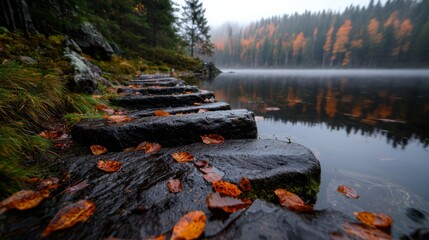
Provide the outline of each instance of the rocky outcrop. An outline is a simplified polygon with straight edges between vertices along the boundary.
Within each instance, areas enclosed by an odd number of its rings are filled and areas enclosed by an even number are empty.
[[[94,25],[88,22],[83,22],[78,30],[74,35],[73,33],[73,38],[82,50],[83,52],[100,59],[107,60],[111,59],[114,53],[113,49],[103,36],[96,28]]]

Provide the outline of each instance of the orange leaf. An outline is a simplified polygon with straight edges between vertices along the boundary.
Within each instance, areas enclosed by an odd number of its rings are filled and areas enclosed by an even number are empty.
[[[360,239],[377,240],[390,240],[391,238],[392,237],[388,234],[376,228],[369,227],[361,224],[353,223],[346,223],[342,225],[344,229],[349,235],[356,237]]]
[[[65,192],[69,194],[72,194],[81,190],[85,188],[90,185],[85,181],[83,181],[79,183],[66,189]]]
[[[249,191],[252,189],[251,186],[250,181],[246,178],[243,177],[239,182],[240,187],[244,192]]]
[[[181,218],[179,220],[173,228],[173,230],[171,240],[187,239],[191,240],[192,239],[197,239],[203,232],[205,228],[206,222],[206,216],[203,211],[191,211],[185,215]]]
[[[123,149],[124,152],[132,152],[136,151],[136,147],[131,147]]]
[[[347,197],[350,198],[354,199],[358,199],[360,197],[356,190],[353,189],[347,186],[343,185],[339,185],[337,189],[337,191],[341,193]]]
[[[313,207],[304,203],[304,201],[297,195],[293,193],[287,191],[283,189],[278,189],[274,191],[277,196],[278,196],[280,203],[283,207],[286,207],[291,210],[299,212],[309,212],[313,211]]]
[[[97,167],[102,170],[108,172],[116,172],[120,169],[122,165],[121,162],[117,161],[110,160],[102,161],[104,160],[99,160],[97,164]]]
[[[193,92],[187,91],[189,92],[185,92],[184,94],[193,94]]]
[[[112,115],[115,113],[115,110],[112,109],[107,107],[106,105],[102,104],[98,105],[97,104],[97,109],[107,113],[107,114]]]
[[[95,155],[100,155],[105,153],[108,152],[108,149],[100,145],[92,145],[91,144],[90,149],[94,156]]]
[[[47,131],[43,131],[39,133],[39,136],[46,139],[51,139],[49,140],[55,139],[61,137],[62,133],[58,131],[51,131],[45,130]]]
[[[136,147],[135,151],[139,151],[144,150],[146,154],[150,154],[158,152],[161,148],[162,148],[160,144],[156,143],[147,142],[143,142]]]
[[[190,162],[194,160],[194,158],[192,154],[188,152],[176,152],[178,153],[174,153],[170,155],[178,162]]]
[[[197,102],[196,102],[192,105],[196,106],[200,106],[202,104]]]
[[[182,184],[180,180],[181,179],[169,179],[167,185],[168,189],[171,193],[175,193],[182,192],[183,190]]]
[[[154,115],[157,116],[163,117],[166,116],[170,116],[170,113],[166,112],[162,110],[156,110],[155,112],[154,110]]]
[[[227,196],[222,196],[218,193],[217,192],[215,193],[210,193],[206,199],[206,202],[209,208],[216,208],[221,209],[228,213],[232,213],[247,207],[253,202],[251,200],[243,199],[238,199],[233,197]]]
[[[166,239],[166,235],[164,234],[161,235],[153,237],[146,238],[143,240],[165,240]]]
[[[53,218],[43,232],[41,236],[44,237],[48,236],[51,232],[62,229],[68,228],[73,226],[77,223],[86,221],[94,212],[96,208],[96,204],[88,200],[81,200],[77,202],[63,208],[59,210],[59,211]]]
[[[219,144],[224,142],[225,141],[223,137],[221,135],[215,134],[208,134],[206,135],[200,136],[205,144]]]
[[[40,190],[53,190],[57,189],[60,185],[59,183],[59,179],[57,178],[48,178],[40,182],[40,183],[37,189]]]
[[[208,165],[208,161],[203,160],[199,160],[195,162],[194,161],[194,166],[197,168],[203,168],[207,166]]]
[[[0,203],[0,209],[5,209],[7,210],[12,209],[25,210],[36,207],[37,206],[41,203],[43,199],[47,198],[50,194],[46,191],[43,191],[37,192],[30,190],[22,190],[20,191],[15,193],[6,199],[1,202]]]
[[[206,174],[214,172],[214,171],[213,167],[212,167],[207,166],[202,168],[198,169],[203,173]]]
[[[242,193],[237,186],[231,183],[221,180],[217,181],[212,183],[212,184],[215,191],[219,193],[235,197],[239,196]]]
[[[206,181],[209,182],[213,183],[214,182],[222,180],[222,176],[218,174],[213,172],[210,172],[203,175],[203,176]]]
[[[364,224],[369,226],[379,228],[383,230],[389,230],[392,224],[392,218],[389,216],[385,214],[381,213],[361,212],[356,212],[354,213],[357,219]]]
[[[109,116],[105,118],[108,120],[108,123],[118,123],[129,122],[133,120],[134,120],[134,119],[128,116],[124,115],[112,115],[114,116]]]

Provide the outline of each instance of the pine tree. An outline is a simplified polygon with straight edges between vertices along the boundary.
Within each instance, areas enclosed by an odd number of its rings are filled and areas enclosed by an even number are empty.
[[[214,44],[210,40],[209,28],[208,23],[204,15],[205,14],[205,10],[199,0],[185,0],[185,4],[183,7],[183,15],[181,21],[182,32],[182,36],[187,46],[192,57],[197,53],[210,56],[213,54]]]

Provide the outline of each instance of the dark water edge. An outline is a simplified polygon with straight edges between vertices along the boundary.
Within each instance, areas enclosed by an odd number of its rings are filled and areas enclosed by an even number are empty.
[[[218,101],[228,101],[233,108],[246,108],[254,112],[258,117],[259,138],[287,140],[288,138],[311,149],[322,164],[322,181],[316,205],[316,209],[333,208],[352,216],[354,211],[370,211],[386,213],[394,217],[393,236],[397,238],[422,226],[429,225],[428,220],[417,221],[408,215],[415,209],[429,217],[429,189],[426,185],[429,181],[429,97],[429,70],[419,69],[370,69],[334,70],[330,69],[292,70],[234,70],[224,69],[222,74],[212,81],[202,83],[202,88],[214,91]],[[335,191],[339,184],[345,184],[357,189],[362,197],[358,200],[346,199]]]

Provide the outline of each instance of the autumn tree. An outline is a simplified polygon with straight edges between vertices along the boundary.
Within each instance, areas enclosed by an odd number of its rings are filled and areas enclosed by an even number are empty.
[[[335,26],[331,25],[326,35],[326,39],[325,43],[323,47],[324,52],[323,59],[323,65],[325,65],[325,61],[328,57],[329,58],[332,48],[332,35],[334,31],[334,27]]]
[[[345,54],[348,51],[347,46],[348,42],[349,44],[349,35],[352,28],[352,24],[351,20],[347,19],[342,26],[338,29],[335,42],[333,46],[331,61],[331,63],[337,59],[341,63],[343,59]]]
[[[181,20],[182,36],[188,49],[191,56],[193,57],[196,53],[209,56],[213,54],[213,50],[214,46],[210,39],[209,28],[207,20],[204,15],[205,11],[202,4],[199,0],[185,0],[185,4],[182,9],[182,16]]]

